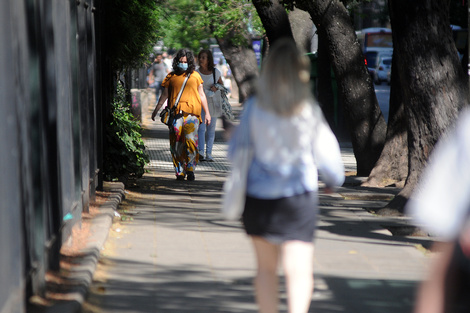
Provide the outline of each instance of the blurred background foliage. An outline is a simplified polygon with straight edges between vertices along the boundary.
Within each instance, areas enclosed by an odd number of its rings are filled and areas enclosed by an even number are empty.
[[[162,10],[162,6],[165,1],[155,0],[103,0],[106,8],[105,13],[105,21],[103,25],[105,35],[103,39],[107,58],[113,71],[119,71],[125,68],[138,68],[146,61],[159,37],[159,31],[162,27],[161,22]]]
[[[208,48],[212,41],[210,39],[215,37],[222,38],[230,38],[234,44],[241,43],[248,35],[259,36],[264,32],[262,25],[255,8],[251,1],[245,0],[212,1],[202,0],[190,1],[192,0],[167,0],[162,3],[162,10],[163,14],[159,22],[160,26],[159,35],[162,39],[165,46],[173,49],[188,48],[196,52],[203,48]]]

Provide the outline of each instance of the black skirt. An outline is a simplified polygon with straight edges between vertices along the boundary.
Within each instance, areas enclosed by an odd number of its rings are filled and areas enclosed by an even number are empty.
[[[247,235],[260,236],[269,241],[275,244],[280,244],[286,241],[293,240],[298,240],[308,242],[313,242],[317,219],[318,205],[318,198],[316,192],[311,192],[298,195],[272,200],[260,199],[247,196],[243,216],[243,222]]]

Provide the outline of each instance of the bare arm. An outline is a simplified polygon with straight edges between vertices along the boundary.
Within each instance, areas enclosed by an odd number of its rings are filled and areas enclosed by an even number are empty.
[[[155,121],[155,117],[160,109],[164,103],[168,98],[168,88],[164,88],[162,93],[156,106],[153,112],[151,117],[153,121]]]
[[[211,122],[211,118],[208,107],[206,98],[203,87],[203,83],[198,86],[198,90],[201,100],[203,110],[204,108],[205,114],[205,121],[202,121],[206,124],[209,125]]]

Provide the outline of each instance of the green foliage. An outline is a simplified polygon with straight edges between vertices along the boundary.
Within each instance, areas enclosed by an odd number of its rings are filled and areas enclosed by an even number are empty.
[[[230,0],[224,1],[202,0],[166,0],[163,11],[164,11],[163,18],[160,22],[161,23],[165,46],[177,49],[185,47],[189,48],[196,52],[202,47],[207,48],[210,43],[210,38],[216,37],[225,39],[229,39],[235,44],[245,44],[245,38],[250,34],[255,36],[260,35],[263,31],[261,22],[251,1],[247,0]]]
[[[130,176],[141,177],[145,172],[144,167],[150,161],[145,149],[144,143],[141,137],[141,128],[139,124],[130,112],[130,106],[126,101],[125,91],[122,85],[118,82],[117,93],[111,107],[111,113],[112,119],[106,128],[106,145],[104,159],[104,175],[107,180],[112,180],[116,178],[126,178]]]
[[[163,9],[164,15],[161,21],[162,26],[161,30],[163,34],[164,45],[175,49],[188,48],[196,52],[201,46],[207,47],[207,42],[205,45],[200,42],[212,37],[209,27],[203,24],[199,23],[200,19],[199,17],[205,13],[200,1],[174,0],[167,0]]]
[[[234,44],[243,45],[247,33],[253,34],[262,30],[261,22],[251,1],[244,0],[242,1],[215,1],[205,0],[204,3],[207,19],[202,21],[213,26],[213,36],[220,38],[226,38],[228,34]]]
[[[105,22],[103,23],[104,31],[103,37],[106,54],[110,61],[112,70],[118,71],[124,68],[138,67],[146,61],[154,45],[160,37],[157,31],[161,26],[159,22],[161,14],[160,7],[156,0],[103,0],[103,6],[105,9]]]

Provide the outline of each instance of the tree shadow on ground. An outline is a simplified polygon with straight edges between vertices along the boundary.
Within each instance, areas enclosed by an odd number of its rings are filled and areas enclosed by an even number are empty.
[[[109,258],[106,263],[110,279],[93,282],[83,313],[94,313],[98,307],[101,312],[114,312],[118,313],[129,312],[137,313],[152,312],[199,312],[224,313],[233,312],[256,313],[257,309],[253,294],[252,277],[243,276],[226,280],[215,279],[209,268],[198,268],[193,265],[175,266],[159,266],[113,258]],[[349,278],[321,275],[316,275],[315,280],[315,288],[309,312],[322,313],[334,313],[338,312],[359,313],[402,313],[411,312],[413,305],[417,281]],[[286,298],[282,277],[280,284],[281,312],[286,312]],[[227,267],[226,271],[233,270]]]
[[[198,225],[206,226],[206,231],[210,231],[215,227],[220,226],[239,231],[242,224],[238,221],[225,221],[220,213],[222,200],[224,173],[212,172],[208,176],[217,179],[202,179],[191,182],[185,181],[177,181],[167,172],[162,175],[158,174],[146,175],[138,180],[137,187],[132,189],[133,193],[144,195],[140,197],[127,198],[125,202],[129,207],[138,207],[140,211],[134,218],[143,220],[148,219],[153,221],[155,213],[157,213],[157,224],[165,224],[183,230],[195,230],[194,213],[197,213]],[[369,239],[380,244],[421,245],[427,249],[433,241],[429,237],[407,236],[406,232],[401,235],[394,230],[406,230],[406,228],[413,227],[408,219],[393,217],[381,217],[370,214],[367,220],[355,218],[354,214],[344,215],[344,212],[354,210],[362,212],[369,207],[376,207],[385,201],[378,200],[343,200],[320,196],[320,221],[328,221],[327,225],[319,225],[318,229],[346,237]],[[382,233],[383,229],[389,229],[391,233]]]

